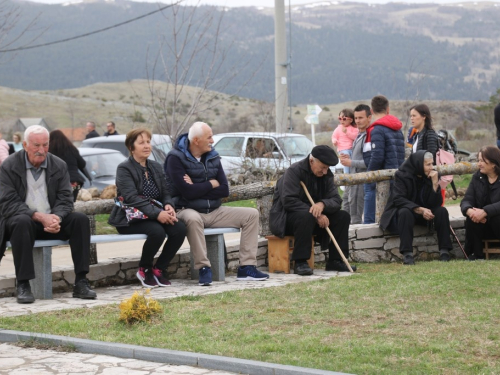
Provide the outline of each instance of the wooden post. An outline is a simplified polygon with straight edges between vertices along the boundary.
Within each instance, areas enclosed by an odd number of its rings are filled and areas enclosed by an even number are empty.
[[[390,192],[390,181],[381,181],[376,183],[376,209],[375,222],[378,223],[380,222],[380,218],[385,208]]]
[[[272,206],[273,197],[272,195],[269,195],[258,198],[256,201],[257,203],[257,209],[259,212],[260,217],[259,224],[259,235],[264,237],[271,234],[269,227],[269,216],[270,210]]]

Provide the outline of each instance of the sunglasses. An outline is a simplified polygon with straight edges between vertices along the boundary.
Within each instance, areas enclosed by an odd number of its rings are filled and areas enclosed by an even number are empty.
[[[344,121],[348,119],[352,119],[351,118],[343,116],[345,117],[343,117],[339,116],[338,119],[340,121]]]

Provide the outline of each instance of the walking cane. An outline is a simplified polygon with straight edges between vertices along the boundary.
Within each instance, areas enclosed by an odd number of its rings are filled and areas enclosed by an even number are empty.
[[[462,245],[458,239],[458,238],[451,225],[450,226],[450,230],[453,235],[454,236],[462,251],[464,255],[466,260],[470,260],[469,259]]]
[[[348,261],[345,257],[331,231],[329,227],[326,227],[326,230],[333,242],[345,265],[346,265],[350,272],[352,273],[354,272],[351,267]],[[313,205],[316,204],[315,203],[310,195],[306,186],[301,180],[300,183],[304,190],[312,206]]]

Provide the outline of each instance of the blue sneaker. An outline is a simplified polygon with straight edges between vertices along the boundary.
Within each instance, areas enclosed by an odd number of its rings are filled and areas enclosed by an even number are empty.
[[[237,280],[242,281],[261,280],[265,280],[269,278],[269,275],[262,272],[257,269],[256,266],[250,265],[246,265],[248,266],[241,266],[238,268],[237,275]]]
[[[209,267],[206,266],[200,269],[199,270],[199,285],[202,286],[210,286],[212,283],[212,272],[210,267]]]

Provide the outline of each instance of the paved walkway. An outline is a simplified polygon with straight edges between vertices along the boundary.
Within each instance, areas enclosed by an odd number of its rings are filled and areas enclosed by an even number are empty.
[[[167,365],[159,363],[91,354],[59,352],[52,350],[41,350],[29,348],[23,348],[8,344],[0,344],[0,374],[17,375],[47,375],[51,374],[68,375],[76,375],[80,374],[91,375],[97,374],[110,375],[148,375],[163,374],[178,375],[182,374],[189,375],[228,375],[234,373],[203,369],[198,367]]]

